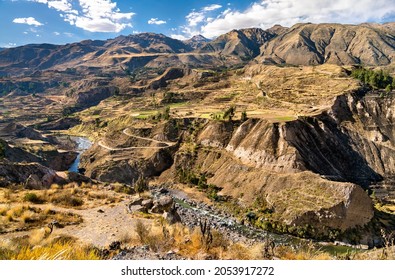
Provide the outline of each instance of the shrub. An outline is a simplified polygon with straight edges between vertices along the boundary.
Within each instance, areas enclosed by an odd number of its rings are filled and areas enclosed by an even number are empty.
[[[146,244],[150,232],[150,228],[144,224],[141,220],[139,220],[136,222],[135,231],[136,233],[139,239],[139,240],[142,244]]]
[[[66,194],[60,194],[53,197],[51,201],[56,204],[59,204],[64,206],[75,207],[81,206],[85,203],[84,202],[81,198],[76,197],[69,193],[64,193]]]
[[[26,193],[24,197],[24,201],[29,202],[36,204],[40,204],[43,203],[42,199],[41,199],[34,193]]]

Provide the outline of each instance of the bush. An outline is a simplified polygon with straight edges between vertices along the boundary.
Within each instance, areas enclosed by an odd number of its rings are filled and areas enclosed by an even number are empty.
[[[76,197],[69,193],[65,193],[67,194],[62,194],[55,196],[52,200],[53,203],[58,204],[65,206],[74,207],[82,206],[84,203],[84,201],[80,198]]]
[[[135,193],[134,189],[131,187],[123,185],[117,185],[116,187],[115,185],[114,191],[118,193],[124,193],[130,195]]]
[[[24,201],[30,202],[35,204],[39,204],[43,203],[43,200],[40,198],[34,193],[26,193],[24,197]]]
[[[245,110],[243,112],[242,110],[241,117],[241,121],[244,122],[248,119],[247,116],[247,114]]]

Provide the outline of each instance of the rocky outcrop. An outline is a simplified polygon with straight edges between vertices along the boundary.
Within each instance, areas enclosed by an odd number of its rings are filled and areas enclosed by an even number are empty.
[[[77,156],[77,152],[71,151],[61,151],[54,149],[44,150],[46,149],[30,152],[27,149],[18,147],[10,146],[7,142],[0,140],[5,149],[4,154],[5,158],[12,162],[17,162],[21,163],[26,162],[34,162],[38,163],[55,170],[62,171],[67,170],[70,166],[75,160]],[[48,145],[50,143],[45,143]]]
[[[159,77],[150,83],[149,87],[147,88],[151,89],[156,90],[160,88],[166,87],[168,85],[168,81],[171,80],[177,79],[182,77],[185,75],[185,71],[183,69],[177,68],[169,68]]]
[[[105,79],[91,79],[87,80],[83,80],[78,82],[72,86],[72,91],[74,92],[72,95],[72,99],[76,106],[84,107],[89,106],[87,107],[93,106],[99,104],[103,100],[111,96],[116,94],[120,90],[118,88],[110,84],[110,81]]]
[[[66,130],[81,123],[81,122],[79,119],[67,117],[65,118],[61,118],[57,120],[48,122],[40,125],[40,129],[43,130]]]
[[[144,199],[140,197],[135,198],[130,201],[127,206],[129,213],[139,212],[146,213],[163,214],[163,218],[171,224],[181,222],[181,219],[175,207],[175,203],[172,197],[167,195],[163,195],[155,199]]]
[[[329,208],[322,208],[316,211],[307,211],[293,220],[288,222],[292,225],[297,226],[311,224],[323,231],[328,228],[337,229],[344,231],[353,227],[367,224],[373,217],[373,206],[371,201],[364,191],[360,188],[356,186],[340,187],[338,191],[343,194],[344,199],[338,203]]]
[[[0,161],[0,185],[3,187],[8,187],[10,183],[17,184],[23,184],[26,188],[41,189],[49,188],[53,183],[64,182],[64,179],[58,176],[55,171],[49,168],[43,166],[37,163],[13,163],[6,160]]]
[[[10,122],[5,125],[0,127],[0,137],[9,138],[7,137],[20,138],[26,138],[34,140],[40,140],[45,141],[48,139],[41,134],[41,133],[36,130],[18,123],[12,122]]]

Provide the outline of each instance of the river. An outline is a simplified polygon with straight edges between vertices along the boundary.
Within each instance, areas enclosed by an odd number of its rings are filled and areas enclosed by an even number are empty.
[[[88,139],[84,137],[77,137],[73,136],[69,138],[77,144],[76,152],[78,152],[78,156],[77,157],[68,170],[69,171],[74,172],[78,172],[79,165],[80,163],[80,159],[83,152],[88,149],[92,146],[92,142]]]

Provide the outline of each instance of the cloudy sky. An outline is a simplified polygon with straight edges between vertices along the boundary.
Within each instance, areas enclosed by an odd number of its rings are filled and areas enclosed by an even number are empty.
[[[209,39],[234,29],[253,27],[269,28],[275,24],[290,26],[299,22],[325,23],[330,22],[342,23],[385,22],[395,21],[395,0],[241,0],[233,1],[211,0],[59,0],[0,0],[0,47],[10,47],[33,43],[50,43],[61,44],[88,39],[106,39],[118,36],[146,32],[162,33],[177,39],[185,39],[197,34],[201,34]]]

